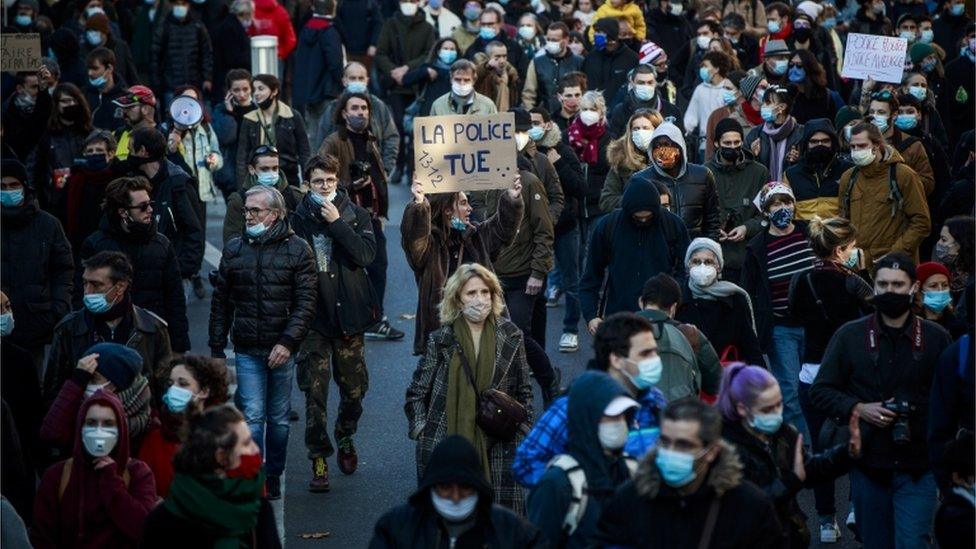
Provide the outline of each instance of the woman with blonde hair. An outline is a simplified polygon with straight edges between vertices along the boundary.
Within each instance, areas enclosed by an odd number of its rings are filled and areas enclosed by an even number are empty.
[[[515,451],[527,429],[531,410],[532,393],[522,333],[515,324],[503,317],[503,292],[497,276],[487,268],[477,263],[464,263],[446,281],[439,309],[441,327],[430,335],[424,356],[419,362],[407,391],[405,410],[409,424],[409,437],[417,441],[416,455],[418,479],[422,478],[434,447],[448,435],[461,435],[471,442],[492,485],[495,502],[524,515],[524,494],[513,478],[512,469]],[[480,418],[479,407],[484,397],[510,398],[526,415],[514,433],[502,433]]]
[[[621,199],[627,183],[631,175],[650,166],[648,152],[654,129],[664,122],[660,113],[654,110],[638,109],[629,119],[624,133],[617,139],[611,142],[607,149],[607,161],[610,167],[600,196],[599,205],[602,212],[607,213],[620,206]]]

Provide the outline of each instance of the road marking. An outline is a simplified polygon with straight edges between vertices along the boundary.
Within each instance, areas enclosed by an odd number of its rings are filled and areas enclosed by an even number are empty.
[[[222,251],[208,241],[205,241],[205,252],[204,259],[213,268],[218,268],[222,255]]]

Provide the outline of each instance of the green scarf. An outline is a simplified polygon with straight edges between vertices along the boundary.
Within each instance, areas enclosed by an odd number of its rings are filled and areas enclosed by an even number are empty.
[[[477,387],[477,393],[473,388],[464,370],[457,352],[453,352],[448,371],[447,416],[447,434],[460,434],[468,439],[473,445],[482,462],[486,475],[490,478],[489,462],[487,454],[487,446],[483,432],[475,424],[478,395],[491,386],[494,370],[496,338],[496,330],[494,319],[490,317],[485,323],[480,337],[479,352],[476,356],[471,332],[465,320],[459,317],[452,325],[454,335],[470,365]]]
[[[171,484],[168,496],[163,505],[176,516],[192,522],[207,532],[219,537],[214,546],[217,549],[235,549],[249,546],[246,542],[257,523],[265,477],[263,472],[253,479],[231,478],[221,478],[214,476],[196,477],[180,473],[176,474]]]

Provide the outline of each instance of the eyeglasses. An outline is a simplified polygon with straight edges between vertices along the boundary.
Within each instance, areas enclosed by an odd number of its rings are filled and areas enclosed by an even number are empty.
[[[151,200],[140,204],[129,206],[128,209],[133,210],[138,210],[141,212],[145,212],[151,208],[155,208],[155,201]]]
[[[257,217],[263,212],[268,212],[272,210],[265,208],[244,208],[244,217]]]
[[[313,179],[308,181],[309,187],[323,188],[329,185],[334,184],[339,180],[335,177],[329,177],[331,178],[319,179]]]

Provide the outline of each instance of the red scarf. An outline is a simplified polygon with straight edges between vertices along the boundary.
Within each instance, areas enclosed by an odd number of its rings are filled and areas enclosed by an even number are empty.
[[[741,104],[742,106],[742,111],[746,118],[752,125],[757,126],[763,124],[763,120],[759,111],[755,110],[751,105],[751,102],[746,101]]]
[[[584,125],[578,116],[571,123],[568,128],[568,136],[570,144],[582,161],[590,165],[596,164],[598,160],[599,148],[599,143],[606,130],[605,122],[601,122],[590,126]]]

